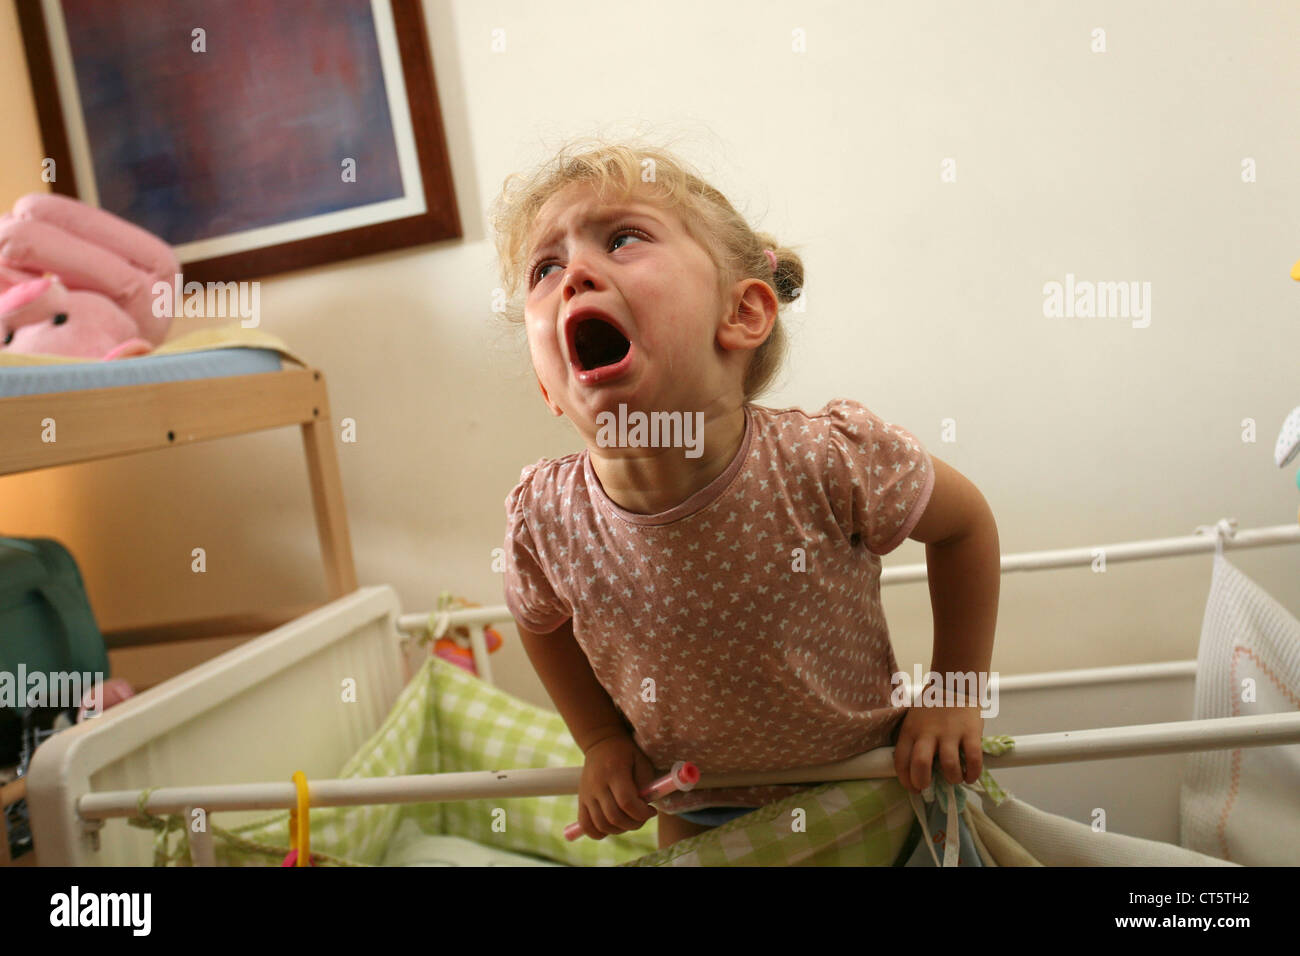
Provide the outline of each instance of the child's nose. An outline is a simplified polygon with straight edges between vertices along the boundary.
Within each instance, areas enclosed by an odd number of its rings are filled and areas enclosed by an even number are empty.
[[[567,293],[571,289],[575,291],[594,288],[603,281],[595,253],[585,246],[575,250],[563,272],[562,283]]]

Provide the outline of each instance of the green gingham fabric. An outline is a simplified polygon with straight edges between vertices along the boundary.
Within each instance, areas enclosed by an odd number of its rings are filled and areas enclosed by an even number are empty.
[[[896,778],[826,783],[741,816],[701,834],[622,865],[631,866],[891,866],[902,852],[915,817],[906,791]]]
[[[583,766],[584,757],[559,714],[529,704],[436,657],[429,657],[402,692],[383,725],[336,776],[341,779],[432,773]],[[310,837],[313,860],[321,865],[378,865],[402,819],[412,817],[424,833],[455,835],[486,846],[581,866],[612,865],[637,858],[658,848],[658,823],[654,817],[638,830],[597,840],[565,840],[563,827],[578,819],[578,795],[319,808],[310,810]],[[220,827],[220,814],[210,815],[217,865],[277,866],[289,850],[288,809],[228,830]],[[155,829],[155,864],[190,866],[187,836],[179,819],[140,815],[131,824]],[[505,832],[493,832],[495,808],[505,809]],[[285,767],[287,781],[295,768]]]
[[[736,818],[706,832],[622,865],[631,866],[898,866],[905,848],[910,855],[912,847],[909,837],[916,819],[908,793],[896,777],[826,783]],[[985,768],[975,788],[999,805],[1007,796]],[[1014,749],[1014,740],[1008,736],[982,737],[982,751],[1000,755]],[[963,783],[952,788],[962,797]]]
[[[895,778],[826,783],[797,794],[659,851],[657,817],[639,829],[600,840],[565,840],[563,828],[578,817],[577,795],[318,808],[310,811],[311,851],[317,865],[379,865],[398,826],[409,817],[425,834],[458,836],[485,846],[580,866],[778,865],[889,866],[900,856],[914,819],[907,792]],[[582,766],[584,758],[559,714],[533,706],[436,657],[429,657],[399,696],[386,721],[337,775],[340,779],[433,773]],[[222,829],[219,814],[208,816],[217,864],[229,866],[278,866],[289,848],[287,809],[241,826]],[[155,829],[155,865],[190,865],[189,846],[181,817],[140,814],[130,824]],[[984,738],[985,752],[1005,752],[1013,743],[1006,738]],[[979,783],[1001,803],[1001,793],[986,772]],[[505,811],[504,832],[493,827],[497,807]]]

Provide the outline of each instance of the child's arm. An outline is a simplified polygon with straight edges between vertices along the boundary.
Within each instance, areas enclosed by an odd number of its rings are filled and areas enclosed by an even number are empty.
[[[517,625],[519,635],[529,658],[580,749],[585,753],[597,743],[616,734],[631,735],[623,716],[596,677],[585,654],[574,638],[571,618],[555,630],[546,634],[535,634]]]
[[[910,537],[926,544],[927,567],[934,623],[934,645],[930,670],[943,677],[951,672],[975,673],[979,691],[989,679],[1001,577],[999,534],[991,510],[976,486],[949,465],[931,455],[936,478],[930,501]],[[932,760],[937,753],[947,781],[975,783],[982,769],[980,704],[945,708],[911,707],[896,742],[895,763],[901,780],[921,791],[929,784]],[[963,777],[958,751],[964,751],[967,771]]]

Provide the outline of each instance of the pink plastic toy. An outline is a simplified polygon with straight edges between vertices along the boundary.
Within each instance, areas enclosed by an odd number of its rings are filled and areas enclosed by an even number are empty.
[[[648,802],[653,802],[672,792],[680,791],[684,792],[692,790],[700,778],[700,773],[694,763],[679,761],[674,764],[670,773],[654,781],[638,794]],[[564,833],[566,840],[573,841],[584,835],[580,822],[574,822],[566,826]]]
[[[163,280],[171,287],[180,268],[170,246],[146,231],[103,210],[61,195],[36,193],[19,198],[11,214],[0,215],[0,352],[80,357],[92,360],[111,360],[146,354],[164,342],[173,316],[155,315],[153,286]]]
[[[468,630],[464,627],[455,629],[456,633],[441,638],[435,642],[433,653],[438,657],[450,662],[477,676],[477,668],[474,661],[472,649],[468,644]],[[487,626],[484,631],[488,654],[496,651],[503,643],[502,637],[494,628]]]

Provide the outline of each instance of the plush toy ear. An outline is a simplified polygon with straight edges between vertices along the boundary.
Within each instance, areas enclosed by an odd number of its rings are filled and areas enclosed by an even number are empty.
[[[54,286],[62,284],[58,276],[52,273],[45,273],[40,279],[34,279],[11,286],[0,295],[0,315],[16,312],[41,296]]]
[[[103,357],[103,361],[108,361],[150,355],[156,347],[152,343],[137,337],[122,342]]]

